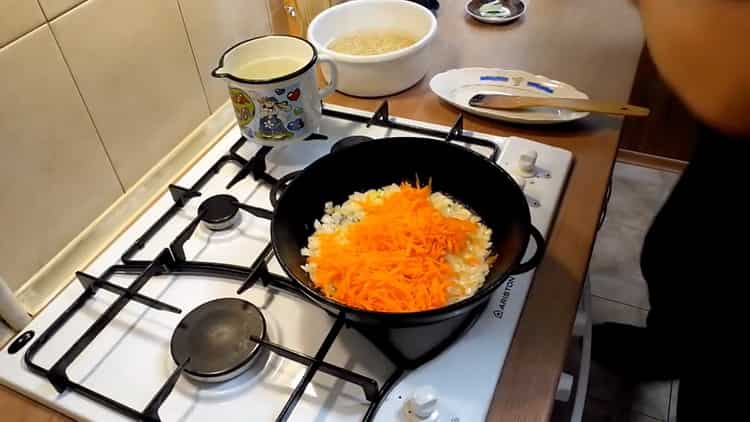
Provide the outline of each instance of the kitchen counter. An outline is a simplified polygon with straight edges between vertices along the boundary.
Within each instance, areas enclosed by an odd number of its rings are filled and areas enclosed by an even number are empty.
[[[500,135],[517,135],[567,149],[574,153],[575,161],[556,221],[549,238],[547,254],[537,272],[501,378],[497,387],[489,418],[493,421],[544,421],[549,420],[557,384],[570,339],[571,328],[584,281],[609,178],[612,171],[622,124],[622,119],[596,116],[569,125],[537,128],[510,125],[465,115],[464,128]],[[570,83],[598,100],[628,101],[643,42],[638,16],[629,1],[593,2],[582,0],[528,0],[529,9],[524,19],[505,26],[492,26],[479,23],[464,15],[462,0],[443,0],[439,15],[439,32],[432,55],[432,71],[415,87],[389,99],[391,115],[449,125],[454,122],[458,111],[440,100],[429,90],[428,83],[432,75],[451,68],[477,66],[521,69]],[[3,387],[0,391],[0,403],[5,421],[65,421],[69,419]],[[337,104],[374,111],[381,101],[348,97],[337,94],[326,100]]]
[[[570,340],[572,325],[584,282],[609,179],[615,159],[622,123],[621,119],[594,115],[580,122],[563,126],[541,127],[513,126],[465,114],[464,128],[500,135],[516,135],[571,150],[575,161],[549,241],[546,256],[537,271],[498,386],[488,421],[547,421],[550,417],[558,380]],[[627,102],[643,45],[643,37],[637,12],[629,1],[592,2],[583,0],[529,0],[529,9],[525,18],[507,26],[484,25],[464,15],[463,2],[442,0],[439,15],[439,33],[432,56],[432,70],[419,85],[388,100],[391,114],[451,126],[459,111],[440,100],[429,90],[428,82],[433,74],[457,67],[499,67],[525,70],[569,83],[596,99]],[[337,94],[326,101],[374,111],[381,100],[358,99]]]

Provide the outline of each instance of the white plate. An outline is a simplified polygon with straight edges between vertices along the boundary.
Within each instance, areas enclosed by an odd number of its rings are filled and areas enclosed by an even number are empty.
[[[572,86],[540,75],[533,75],[524,71],[487,68],[464,68],[454,69],[435,75],[430,82],[430,88],[442,99],[467,112],[489,118],[523,124],[552,124],[572,121],[586,117],[590,113],[548,108],[535,108],[527,110],[494,110],[475,107],[469,105],[469,99],[478,94],[501,94],[543,97],[576,98],[588,99],[589,97]]]

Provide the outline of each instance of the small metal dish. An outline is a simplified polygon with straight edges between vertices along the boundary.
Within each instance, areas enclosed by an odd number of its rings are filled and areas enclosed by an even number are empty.
[[[519,18],[525,14],[527,8],[524,0],[469,0],[465,5],[465,10],[467,14],[480,21],[485,23],[496,24],[502,24],[511,22]]]

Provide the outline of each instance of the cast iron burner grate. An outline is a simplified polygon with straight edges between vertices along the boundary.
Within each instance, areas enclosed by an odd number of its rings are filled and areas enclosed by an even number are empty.
[[[250,267],[229,264],[186,260],[184,247],[201,221],[217,230],[233,225],[241,210],[257,218],[272,219],[271,211],[242,203],[230,195],[219,195],[208,198],[200,205],[196,216],[171,243],[169,249],[164,249],[152,260],[132,259],[190,200],[201,195],[200,189],[227,164],[240,168],[228,184],[227,189],[248,176],[273,187],[270,198],[274,204],[277,193],[295,174],[289,174],[278,180],[266,172],[266,156],[272,148],[263,146],[248,160],[237,153],[246,140],[241,138],[189,188],[170,185],[169,190],[174,201],[170,208],[131,245],[121,257],[122,264],[112,265],[98,277],[81,272],[75,274],[85,290],[29,347],[24,356],[25,363],[32,372],[47,378],[58,392],[73,391],[133,419],[154,422],[160,421],[159,410],[183,373],[195,375],[215,374],[213,362],[208,362],[201,352],[182,347],[180,327],[176,328],[173,355],[177,366],[144,409],[138,410],[70,379],[67,374],[68,368],[95,338],[113,321],[128,302],[134,301],[163,312],[182,313],[179,308],[139,293],[152,277],[163,275],[193,275],[231,279],[241,283],[237,293],[242,293],[260,281],[263,286],[285,291],[303,300],[307,300],[291,279],[268,272],[267,263],[273,252],[269,242]],[[457,327],[453,337],[435,346],[434,353],[425,355],[420,362],[405,362],[382,341],[380,333],[359,330],[395,362],[396,368],[382,386],[372,379],[326,362],[325,358],[334,341],[345,325],[344,315],[331,315],[336,319],[315,356],[309,356],[267,340],[262,314],[258,311],[252,318],[255,328],[242,333],[248,345],[246,359],[250,360],[262,349],[306,366],[307,370],[293,391],[276,421],[286,421],[315,374],[322,372],[360,386],[370,404],[363,420],[372,421],[382,399],[409,367],[414,367],[435,356],[471,325]],[[34,362],[34,357],[100,288],[116,294],[117,298],[48,370]],[[459,116],[449,132],[396,122],[388,116],[388,103],[384,102],[372,116],[368,117],[324,108],[323,113],[329,117],[407,131],[448,141],[456,141],[492,149],[491,160],[497,160],[500,148],[490,141],[463,134],[463,115]],[[135,280],[126,288],[108,281],[116,274],[136,275]],[[208,302],[189,313],[181,322],[188,326],[213,302]],[[253,314],[253,305],[240,299],[230,299],[239,310]],[[247,363],[242,358],[224,366],[238,367]],[[316,135],[316,139],[325,139],[325,135]]]

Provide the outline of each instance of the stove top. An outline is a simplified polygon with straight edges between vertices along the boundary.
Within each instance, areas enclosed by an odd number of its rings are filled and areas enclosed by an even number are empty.
[[[279,267],[270,247],[271,185],[327,153],[335,141],[350,136],[422,136],[458,142],[489,157],[514,174],[528,197],[533,224],[543,233],[549,232],[573,159],[570,152],[519,138],[502,138],[463,130],[461,116],[451,128],[389,116],[386,102],[375,114],[326,104],[320,134],[308,142],[272,149],[245,142],[235,127],[151,207],[65,289],[26,327],[36,335],[21,348],[13,341],[0,352],[0,382],[77,419],[100,420],[204,421],[209,419],[274,421],[404,421],[439,420],[455,422],[484,420],[534,273],[512,277],[498,290],[472,326],[435,357],[413,370],[380,349],[359,331],[304,299]],[[248,342],[231,342],[239,334],[249,337]],[[431,410],[425,414],[415,403],[423,404]],[[209,329],[211,337],[195,337]]]

